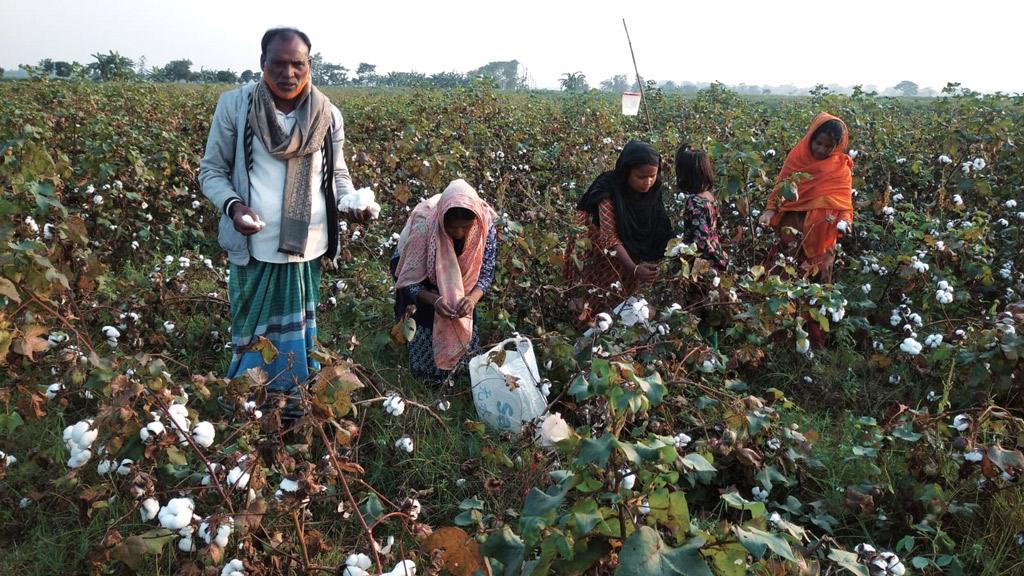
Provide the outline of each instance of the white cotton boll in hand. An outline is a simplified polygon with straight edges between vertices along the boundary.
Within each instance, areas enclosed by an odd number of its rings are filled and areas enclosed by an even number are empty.
[[[403,436],[396,440],[394,445],[396,449],[410,453],[414,452],[414,442],[412,438],[408,436]]]
[[[227,476],[227,483],[233,488],[242,489],[246,488],[251,477],[249,473],[239,466],[236,466],[230,470]]]
[[[143,522],[147,522],[158,516],[160,508],[159,502],[154,498],[148,498],[142,502],[140,510],[141,518]]]
[[[192,433],[193,439],[196,444],[204,448],[207,448],[212,445],[216,433],[213,424],[207,421],[204,421],[199,423],[193,428]]]
[[[250,214],[247,213],[242,215],[242,221],[247,224],[251,226],[256,226],[262,230],[267,224],[259,218],[258,214],[255,218]]]
[[[245,576],[244,565],[242,561],[236,558],[227,563],[222,569],[220,576]]]
[[[375,201],[375,195],[372,189],[368,187],[358,189],[354,192],[341,197],[339,201],[339,209],[344,212],[358,212],[369,211],[371,218],[378,219],[382,207]]]

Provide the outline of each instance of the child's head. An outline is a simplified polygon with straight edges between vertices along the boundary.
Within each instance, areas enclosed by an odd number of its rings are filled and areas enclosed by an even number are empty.
[[[812,134],[810,141],[810,145],[812,156],[817,160],[824,160],[833,153],[843,137],[843,124],[839,120],[831,119],[820,125]]]
[[[678,189],[686,193],[695,194],[712,190],[715,181],[714,169],[709,157],[703,150],[692,150],[688,144],[683,144],[678,149],[675,156],[676,184]]]

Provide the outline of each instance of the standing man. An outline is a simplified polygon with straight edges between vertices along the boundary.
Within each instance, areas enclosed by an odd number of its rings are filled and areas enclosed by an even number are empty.
[[[309,36],[294,28],[268,29],[261,41],[262,80],[221,94],[213,117],[204,158],[200,162],[199,180],[203,193],[222,213],[219,225],[219,242],[229,258],[229,294],[231,314],[232,358],[226,375],[230,380],[257,366],[266,372],[270,380],[267,390],[290,397],[290,409],[296,408],[295,391],[319,365],[309,354],[317,338],[315,314],[319,298],[321,256],[335,257],[338,246],[338,197],[355,192],[343,155],[344,130],[342,114],[311,82]],[[250,349],[258,337],[265,337],[279,350],[273,362],[265,363],[259,351]],[[360,221],[366,214],[351,214]]]

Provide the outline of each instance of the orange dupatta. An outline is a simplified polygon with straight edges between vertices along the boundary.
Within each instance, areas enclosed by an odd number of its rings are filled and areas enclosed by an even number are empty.
[[[804,237],[803,248],[804,254],[809,258],[819,257],[833,247],[841,233],[837,228],[838,221],[853,222],[852,186],[852,175],[853,161],[846,153],[849,140],[849,132],[844,122],[842,138],[831,155],[823,160],[816,160],[811,153],[811,139],[816,129],[829,120],[843,121],[835,116],[822,112],[816,116],[802,139],[789,153],[766,204],[767,209],[777,211],[770,224],[778,230],[785,212],[805,212],[803,228]],[[782,183],[793,174],[798,172],[808,173],[811,177],[798,183],[798,199],[786,202],[779,193]]]
[[[428,280],[437,286],[440,296],[452,307],[457,306],[461,299],[475,287],[481,271],[488,232],[496,214],[466,181],[459,179],[451,182],[442,194],[433,196],[417,205],[404,228],[398,244],[399,254],[396,289]],[[443,317],[435,310],[432,338],[435,364],[441,370],[452,370],[465,353],[472,335],[472,317],[449,319]],[[444,229],[444,214],[453,207],[467,208],[476,215],[476,223],[466,236],[461,254],[456,255],[454,244]]]

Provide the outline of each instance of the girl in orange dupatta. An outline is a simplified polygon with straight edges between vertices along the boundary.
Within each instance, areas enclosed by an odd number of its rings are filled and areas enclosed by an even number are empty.
[[[815,117],[803,138],[789,153],[767,202],[766,209],[759,219],[762,226],[771,226],[779,233],[781,245],[773,248],[769,256],[768,266],[775,264],[775,258],[780,251],[801,261],[801,268],[805,273],[826,283],[831,281],[837,239],[850,229],[853,219],[852,190],[852,175],[853,161],[846,153],[849,137],[847,127],[840,118],[821,112]],[[787,201],[780,192],[787,179],[796,173],[804,173],[810,176],[797,182],[797,198]]]
[[[469,184],[460,179],[451,182],[442,194],[433,196],[415,207],[399,239],[395,272],[399,303],[416,303],[417,332],[409,346],[410,362],[415,376],[442,381],[460,362],[468,350],[475,346],[474,308],[489,287],[493,279],[495,246],[494,212]]]

